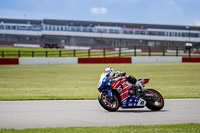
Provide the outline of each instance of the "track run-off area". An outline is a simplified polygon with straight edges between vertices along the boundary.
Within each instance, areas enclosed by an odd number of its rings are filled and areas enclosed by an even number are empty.
[[[146,108],[128,109],[120,109],[116,112],[109,112],[103,109],[100,105],[97,100],[49,100],[27,101],[0,101],[0,128],[13,128],[17,129],[32,128],[58,127],[75,127],[79,126],[83,127],[88,126],[112,126],[135,125],[148,125],[169,124],[192,123],[200,123],[200,99],[165,99],[165,104],[164,108],[160,111],[155,112],[150,110]]]

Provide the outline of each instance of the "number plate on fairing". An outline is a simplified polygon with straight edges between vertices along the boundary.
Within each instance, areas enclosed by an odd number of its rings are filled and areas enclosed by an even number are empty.
[[[146,105],[146,101],[139,97],[131,96],[133,97],[129,97],[123,100],[122,102],[122,106],[120,107],[125,108],[141,108],[145,106]]]

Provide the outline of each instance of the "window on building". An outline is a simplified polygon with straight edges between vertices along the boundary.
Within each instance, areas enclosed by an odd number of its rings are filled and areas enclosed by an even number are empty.
[[[142,35],[145,35],[145,31],[140,31],[141,36]]]
[[[151,35],[156,35],[157,34],[156,31],[149,31],[148,34]]]
[[[16,26],[11,26],[10,29],[15,30],[16,28]]]
[[[77,26],[76,31],[81,31],[81,27],[78,27]]]
[[[93,28],[89,28],[89,32],[94,32],[94,29]]]
[[[54,27],[53,25],[52,30],[55,30],[55,26]]]
[[[31,28],[31,29],[36,30],[40,30],[41,27],[37,25],[33,25]]]
[[[59,26],[55,26],[55,30],[59,31]]]
[[[113,29],[109,29],[109,33],[114,33],[114,30]]]
[[[165,32],[158,31],[157,34],[157,35],[161,36],[165,36]]]
[[[7,25],[6,24],[5,29],[10,29],[10,27],[11,26]]]
[[[87,27],[83,27],[83,32],[87,32]]]
[[[18,28],[22,30],[24,30],[28,29],[28,26],[19,26]]]
[[[71,31],[76,31],[76,28],[75,27],[71,27]]]
[[[107,29],[97,29],[97,33],[107,33]],[[113,32],[114,32],[114,31],[113,30]]]
[[[119,30],[115,29],[109,29],[109,33],[114,34],[119,34]]]
[[[190,33],[190,37],[198,37],[198,33]]]
[[[128,30],[128,34],[133,34],[133,30]]]
[[[0,25],[0,29],[4,29],[4,25]]]
[[[101,29],[97,29],[97,33],[102,33],[102,30]]]
[[[119,34],[119,30],[114,30],[115,35],[116,34]]]
[[[136,30],[135,33],[137,35],[141,34],[140,33],[140,31]]]
[[[104,33],[107,33],[107,29],[102,29],[103,34]]]
[[[189,33],[184,33],[183,31],[182,36],[183,37],[189,37]]]
[[[128,34],[128,30],[123,30],[123,34]]]

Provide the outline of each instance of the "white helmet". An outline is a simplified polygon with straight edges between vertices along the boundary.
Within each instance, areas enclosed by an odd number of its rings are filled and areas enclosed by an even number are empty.
[[[113,68],[109,67],[104,70],[104,74],[107,75],[109,74],[110,76],[114,76],[115,71],[114,70]]]

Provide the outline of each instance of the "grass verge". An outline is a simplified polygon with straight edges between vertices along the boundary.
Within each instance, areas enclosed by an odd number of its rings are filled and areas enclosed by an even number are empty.
[[[200,133],[200,124],[191,123],[189,124],[183,124],[165,125],[153,125],[143,126],[139,125],[135,126],[128,126],[110,127],[79,127],[61,128],[47,128],[29,129],[24,129],[20,130],[16,129],[0,129],[0,132],[5,133],[45,133],[45,132],[52,133],[128,133],[126,132],[131,133]]]
[[[37,100],[72,99],[96,99],[99,93],[97,89],[97,84],[101,74],[106,67],[112,67],[116,70],[126,71],[128,75],[134,75],[137,79],[141,78],[146,77],[150,78],[150,82],[146,84],[146,88],[152,88],[157,90],[166,98],[200,98],[200,63],[149,63],[145,64],[75,64],[53,65],[0,65],[0,100]]]

